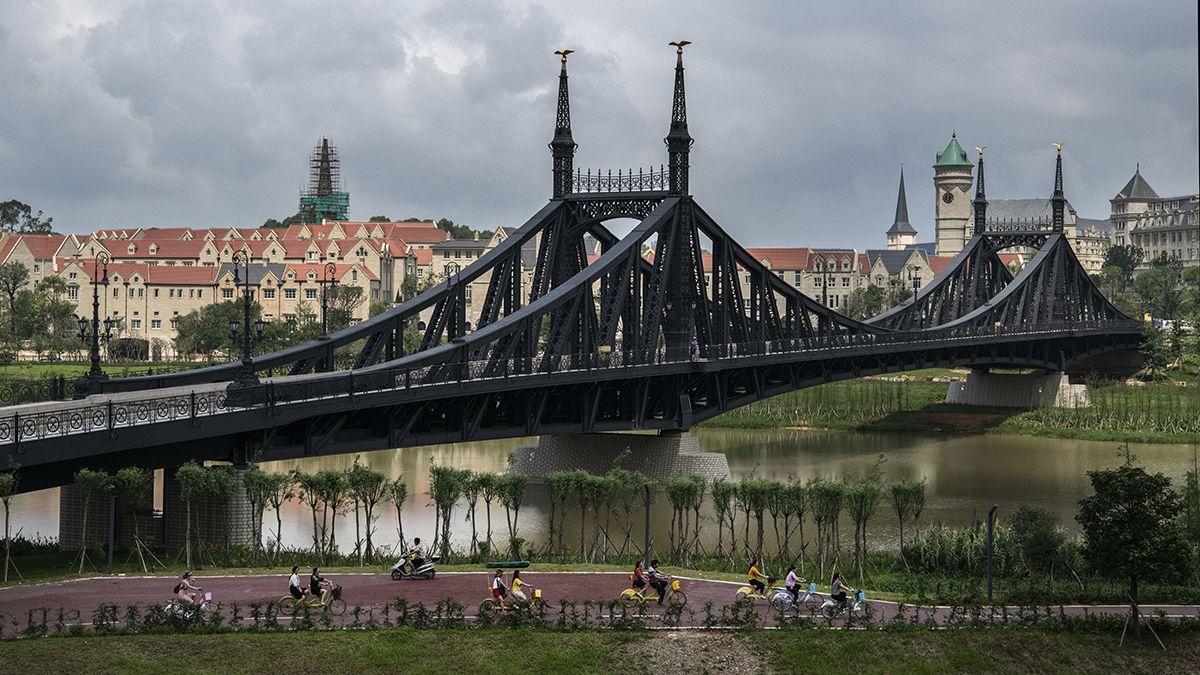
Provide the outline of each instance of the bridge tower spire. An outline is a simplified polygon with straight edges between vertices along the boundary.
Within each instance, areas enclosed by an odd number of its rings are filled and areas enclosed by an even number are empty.
[[[978,173],[976,187],[976,193],[973,202],[974,230],[974,234],[981,235],[985,232],[986,226],[986,212],[988,203],[985,194],[984,164],[984,160],[983,156],[986,146],[975,147],[979,155],[978,162]]]
[[[684,69],[682,60],[683,48],[691,43],[685,39],[669,43],[676,48],[677,58],[675,73],[672,113],[669,133],[664,139],[669,154],[669,188],[671,193],[680,195],[687,194],[689,190],[689,161],[690,147],[695,142],[688,132],[684,80]]]
[[[1054,232],[1063,232],[1065,221],[1065,197],[1063,187],[1062,154],[1063,143],[1054,143],[1057,151],[1055,179],[1054,191],[1051,199],[1052,207],[1052,224]]]
[[[573,159],[577,145],[573,140],[571,128],[568,87],[567,58],[574,50],[564,49],[555,52],[561,59],[555,130],[553,138],[549,145],[553,160],[553,198],[558,199],[564,197],[572,192]]]

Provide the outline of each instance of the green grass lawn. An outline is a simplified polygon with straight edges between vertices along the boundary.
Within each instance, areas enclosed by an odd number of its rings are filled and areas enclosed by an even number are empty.
[[[1192,672],[1200,660],[1200,634],[1186,633],[1165,636],[1166,652],[1148,642],[1118,649],[1116,633],[1062,633],[1034,630],[968,630],[900,633],[825,630],[726,632],[667,634],[656,632],[625,633],[592,631],[565,633],[531,629],[437,630],[394,629],[374,631],[334,631],[225,634],[61,637],[0,642],[0,659],[6,672],[43,672],[50,663],[56,672],[119,673],[352,673],[375,672],[445,673],[529,673],[722,672],[723,660],[732,656],[761,672],[797,672],[864,673]]]

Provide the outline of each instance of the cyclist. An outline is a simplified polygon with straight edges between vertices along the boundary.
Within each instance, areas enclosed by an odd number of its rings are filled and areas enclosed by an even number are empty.
[[[520,571],[514,571],[512,581],[510,595],[515,600],[520,600],[524,601],[528,599],[522,588],[524,586],[528,586],[528,584],[520,578]]]
[[[180,583],[175,587],[178,601],[189,604],[199,604],[200,593],[203,589],[192,582],[192,573],[190,570],[183,573]]]
[[[291,575],[289,579],[289,593],[297,601],[301,600],[305,595],[305,591],[301,584],[298,573],[300,568],[299,566],[293,566]]]
[[[748,583],[760,597],[765,594],[766,587],[763,581],[761,580],[763,576],[759,569],[760,560],[753,560],[747,574]]]
[[[491,588],[493,597],[496,599],[502,608],[504,607],[504,597],[507,593],[507,589],[503,581],[503,570],[497,570],[492,581]]]
[[[831,582],[831,598],[843,606],[847,605],[847,591],[853,592],[855,590],[843,584],[840,576],[840,572],[834,571]]]
[[[642,566],[642,561],[638,560],[636,563],[631,577],[632,581],[632,587],[639,590],[645,588],[646,584],[646,576]]]
[[[314,567],[310,579],[310,592],[315,597],[319,597],[322,605],[328,604],[328,596],[332,589],[332,583],[322,577],[319,572],[319,567]]]
[[[648,584],[658,592],[658,604],[662,605],[665,599],[666,589],[670,576],[663,573],[658,569],[659,561],[653,558],[647,571]]]
[[[787,575],[785,579],[785,587],[791,594],[793,598],[793,603],[798,602],[798,595],[800,588],[800,584],[804,582],[804,579],[797,576],[795,570],[796,568],[794,564],[790,564]]]

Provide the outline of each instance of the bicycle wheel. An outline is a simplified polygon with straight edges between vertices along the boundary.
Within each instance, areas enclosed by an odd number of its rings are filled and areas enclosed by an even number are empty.
[[[277,602],[277,606],[279,613],[286,616],[290,616],[295,612],[296,606],[295,599],[289,595],[288,596],[284,596]]]
[[[488,615],[495,613],[498,609],[498,604],[495,599],[489,598],[481,602],[479,606],[479,615],[489,614]]]
[[[805,602],[806,608],[812,613],[817,612],[821,607],[824,601],[823,597],[817,593],[812,593]]]
[[[627,607],[635,607],[641,604],[641,600],[634,589],[627,589],[621,592],[620,598],[619,598],[622,604]]]
[[[769,602],[771,609],[778,613],[782,613],[787,611],[791,607],[792,603],[788,600],[781,596],[777,595],[771,598]]]
[[[687,602],[687,597],[685,593],[681,591],[675,591],[667,602],[673,605],[681,607],[685,606]]]
[[[326,609],[334,616],[340,616],[346,612],[346,605],[345,601],[339,598],[331,600]]]
[[[837,616],[838,612],[836,605],[823,605],[821,608],[821,613],[826,619],[831,620]]]
[[[873,609],[869,602],[864,600],[859,604],[858,611],[862,614],[864,618],[870,618],[872,615]]]
[[[537,597],[532,600],[532,608],[540,611],[543,610],[548,606],[546,602],[542,597]]]
[[[735,599],[739,601],[743,600],[750,596],[754,591],[749,587],[744,586],[739,588],[738,588],[735,594]]]

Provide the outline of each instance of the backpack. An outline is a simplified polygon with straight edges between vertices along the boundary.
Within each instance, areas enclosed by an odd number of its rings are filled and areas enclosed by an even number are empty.
[[[173,592],[177,594],[180,590],[182,587],[182,583],[178,583],[174,588]]]

